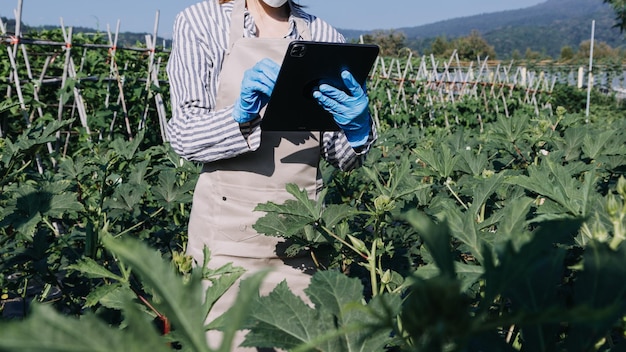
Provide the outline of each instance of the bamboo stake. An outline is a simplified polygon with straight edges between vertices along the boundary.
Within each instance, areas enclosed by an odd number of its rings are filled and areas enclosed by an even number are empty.
[[[3,36],[6,32],[6,27],[2,20],[0,20],[0,32]],[[5,136],[5,135],[2,128],[2,120],[0,120],[0,138],[4,138]],[[7,97],[9,97],[10,84],[8,85],[7,86]]]
[[[146,35],[146,43],[149,50],[149,59],[147,79],[146,88],[146,103],[141,121],[139,125],[139,130],[144,129],[149,111],[149,100],[151,91],[151,87],[153,76],[155,54],[156,44],[158,29],[160,13],[157,9],[155,20],[154,28],[152,38],[150,35]]]
[[[125,124],[129,140],[133,140],[133,136],[130,124],[129,116],[127,107],[125,99],[123,92],[124,92],[124,86],[122,77],[119,74],[119,70],[116,62],[115,68],[117,75],[117,82],[118,88],[120,93],[118,97],[118,104],[121,104],[124,115]],[[126,71],[128,64],[126,61],[124,70]]]
[[[474,62],[471,62],[467,73],[462,79],[462,85],[461,89],[464,95],[465,94],[471,94],[471,90],[467,88],[470,86],[469,82],[472,76],[473,66]],[[458,59],[458,54],[457,56],[457,61]],[[460,62],[459,65],[460,67]]]
[[[378,67],[380,63],[381,57],[379,56],[377,56],[374,63],[372,71],[369,78],[371,80],[377,77],[377,73]]]
[[[592,21],[591,38],[590,51],[589,62],[588,85],[587,90],[586,113],[587,120],[585,121],[589,122],[590,108],[591,91],[593,83],[593,57],[594,53],[595,31],[595,20]]]
[[[153,44],[153,41],[150,35],[146,35],[145,38],[147,45],[148,50],[150,51],[149,58],[146,86],[144,91],[146,98],[143,114],[138,126],[138,130],[144,130],[146,121],[149,110],[149,102],[151,90],[151,83],[154,57],[151,48]]]
[[[120,19],[117,22],[116,30],[114,38],[112,37],[109,25],[107,23],[107,31],[108,39],[110,47],[108,53],[110,59],[109,70],[109,79],[113,78],[115,74],[114,69],[114,62],[116,59],[117,45],[118,37],[120,26]],[[105,99],[105,107],[107,108],[109,107],[109,103],[111,87],[112,80],[109,80],[107,87],[107,93]]]
[[[65,62],[63,66],[63,70],[62,77],[61,87],[65,87],[66,82],[67,80],[70,55],[69,51],[65,51]],[[65,94],[62,90],[59,95],[59,102],[57,112],[57,117],[58,121],[62,121],[65,96]],[[56,148],[57,152],[60,148],[60,132],[57,132],[56,136],[57,138]],[[64,26],[62,28],[64,39],[66,36],[66,32]],[[69,28],[70,32],[73,29]]]
[[[428,69],[427,71],[425,56],[422,56],[420,63],[420,65],[418,71],[416,75],[416,79],[419,80],[427,80],[428,78]]]
[[[32,72],[28,54],[27,55],[26,45],[20,45],[24,59],[25,64],[27,69],[27,74],[30,81],[34,82],[33,97],[36,102],[41,102],[39,98],[39,92],[41,88],[41,84],[34,80],[34,77]],[[49,156],[52,164],[53,168],[56,168],[57,163],[55,158],[51,156],[54,151],[54,147],[51,142],[47,142],[46,145],[48,149]],[[40,104],[33,112],[29,118],[29,124],[34,121],[35,110],[40,118],[44,117],[42,106]],[[40,82],[44,76],[47,69],[50,61],[49,55],[45,60],[43,69],[38,82]],[[42,172],[44,167],[41,167]]]
[[[13,47],[7,45],[7,50],[9,58],[12,71],[10,77],[13,79],[22,115],[27,125],[30,125],[28,114],[22,89],[16,60],[17,56],[17,51],[19,43],[20,34],[20,30],[22,0],[19,0],[18,5],[18,9],[14,12],[16,20],[16,28],[15,39],[13,43],[12,42]]]
[[[389,76],[385,67],[385,60],[383,59],[380,60],[381,65],[381,69],[382,77],[385,78],[389,78]]]
[[[155,103],[159,119],[160,130],[161,132],[162,141],[165,142],[169,141],[169,137],[167,133],[167,113],[165,109],[164,101],[160,92],[155,95]],[[158,75],[159,69],[161,65],[161,58],[159,58],[157,62],[156,68],[153,72],[153,84],[158,87],[160,87],[159,84]]]
[[[19,43],[19,39],[21,36],[21,22],[22,18],[23,0],[18,0],[18,4],[17,8],[14,12],[15,17],[16,21],[15,28],[15,35],[18,39],[14,44],[14,51],[16,51],[18,43]]]
[[[410,60],[411,62],[412,56],[412,51],[410,51],[407,64],[404,71],[401,73],[400,80],[400,84],[397,97],[399,100],[400,94],[405,95],[405,91],[404,87],[405,81],[407,77],[409,72],[409,68],[411,65]],[[406,100],[405,103],[406,105]]]
[[[90,136],[91,134],[90,127],[89,129],[87,118],[87,114],[84,99],[82,95],[80,90],[76,87],[74,87],[73,90],[75,102],[74,103],[78,111],[80,120],[82,125],[85,129],[87,134]],[[77,72],[76,67],[72,58],[70,58],[70,65],[69,69],[70,77],[75,78],[77,77]]]
[[[31,124],[29,120],[28,111],[26,106],[24,97],[19,76],[19,73],[17,65],[17,52],[19,43],[19,39],[21,36],[21,26],[22,10],[23,0],[18,0],[18,7],[14,13],[16,20],[16,26],[15,37],[16,39],[13,44],[13,47],[7,45],[7,50],[13,73],[12,77],[13,77],[21,112],[26,123],[29,128]],[[38,171],[42,175],[44,171],[40,156],[36,153],[35,158]]]
[[[110,71],[109,75],[110,79],[108,83],[107,91],[109,91],[111,82],[115,82],[118,89],[118,96],[116,102],[117,105],[121,105],[124,116],[124,118],[127,136],[130,141],[133,137],[129,119],[128,111],[125,100],[124,93],[124,79],[120,76],[119,67],[117,63],[116,54],[119,49],[117,46],[120,28],[120,20],[117,21],[115,36],[111,37],[110,29],[108,29],[109,48],[110,66]],[[112,139],[114,127],[117,119],[118,111],[114,111],[112,120],[109,127],[109,139]],[[108,92],[105,101],[105,105],[108,109],[109,100]],[[125,65],[125,71],[127,67],[127,62]]]
[[[27,73],[28,78],[32,83],[34,80],[33,75],[26,47],[23,43],[20,47],[22,54]],[[34,118],[35,111],[38,113],[39,117],[43,117],[43,111],[40,105],[29,117],[28,120],[31,124]],[[41,102],[38,95],[40,84],[35,83],[34,88],[33,94],[35,102]]]
[[[72,26],[66,31],[63,18],[60,18],[61,26],[64,38],[66,42],[65,48],[66,54],[66,59],[64,73],[66,76],[74,79],[77,77],[77,73],[75,65],[71,55],[73,31]],[[75,85],[73,88],[74,102],[78,110],[82,126],[85,128],[87,134],[90,139],[91,133],[87,121],[87,116],[84,101],[79,89]]]

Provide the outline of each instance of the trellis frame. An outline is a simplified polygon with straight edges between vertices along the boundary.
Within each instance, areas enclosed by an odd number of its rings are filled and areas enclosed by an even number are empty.
[[[387,59],[378,57],[370,77],[370,87],[375,88],[383,81],[394,82],[395,87],[387,89],[387,103],[392,112],[403,109],[408,110],[419,98],[423,98],[431,109],[438,105],[455,104],[466,96],[482,99],[488,111],[490,102],[495,105],[495,109],[509,117],[508,102],[515,90],[524,92],[521,103],[533,106],[537,115],[543,110],[551,111],[549,103],[542,100],[542,96],[551,94],[557,81],[556,77],[548,75],[543,71],[534,71],[522,66],[516,66],[514,62],[505,63],[477,57],[476,61],[462,62],[455,50],[447,60],[436,59],[433,55],[420,57],[419,64],[414,64],[414,53],[407,49],[408,57]],[[83,60],[88,49],[95,48],[107,48],[110,61],[107,93],[104,106],[109,107],[111,89],[115,83],[119,92],[116,98],[123,114],[126,137],[131,140],[134,136],[130,123],[124,91],[124,81],[116,60],[116,53],[120,50],[138,51],[149,55],[147,74],[145,78],[145,91],[147,99],[153,98],[158,116],[161,137],[164,142],[169,139],[166,132],[167,114],[164,97],[158,92],[152,92],[152,86],[160,87],[161,83],[158,78],[162,63],[160,58],[155,60],[160,12],[156,13],[153,33],[145,36],[146,48],[121,48],[117,47],[120,28],[119,19],[114,34],[107,24],[108,44],[72,44],[72,27],[66,28],[61,17],[61,27],[64,39],[63,43],[24,38],[20,35],[23,0],[18,0],[18,6],[15,11],[16,31],[14,36],[7,35],[5,23],[0,23],[1,39],[7,44],[7,54],[11,62],[12,72],[9,78],[10,83],[7,89],[7,96],[17,94],[23,117],[29,123],[33,122],[35,111],[29,117],[23,94],[22,85],[23,79],[19,74],[17,58],[18,46],[21,48],[29,82],[35,82],[34,100],[38,101],[38,92],[44,84],[61,82],[62,87],[68,78],[77,79],[82,65],[77,67],[71,55],[72,49],[83,47]],[[43,45],[62,46],[65,50],[65,63],[62,77],[44,79],[50,60],[48,56],[37,79],[34,76],[25,45]],[[77,112],[82,126],[89,132],[88,117],[80,88],[73,88],[72,116]],[[152,101],[146,100],[137,130],[146,128],[147,114]],[[110,137],[119,112],[115,111],[108,131]],[[60,97],[57,118],[62,118],[65,108]],[[375,122],[380,125],[377,107],[373,106]],[[100,80],[101,77],[88,76],[80,80]],[[59,134],[56,149],[60,148],[61,138]],[[36,114],[40,117],[44,114],[38,108]],[[70,134],[65,139],[65,152]],[[48,147],[51,153],[54,148],[50,143]],[[580,66],[579,75],[584,70]],[[0,137],[4,133],[0,127]]]
[[[117,41],[119,36],[120,24],[119,19],[114,36],[107,24],[108,44],[76,44],[72,42],[73,31],[72,27],[65,27],[62,17],[60,21],[64,42],[60,42],[23,38],[21,31],[23,0],[18,0],[17,8],[14,12],[16,23],[15,33],[10,35],[5,24],[0,21],[0,42],[7,44],[7,55],[11,63],[11,70],[6,96],[11,97],[14,91],[18,98],[23,117],[27,123],[31,123],[34,117],[28,115],[28,111],[23,94],[22,83],[27,81],[18,75],[20,71],[18,66],[23,64],[28,73],[28,81],[36,85],[34,100],[40,102],[37,94],[42,85],[60,83],[63,88],[69,78],[79,81],[100,80],[99,76],[89,76],[85,78],[78,78],[78,74],[81,70],[88,49],[103,48],[108,50],[108,59],[110,60],[108,92],[104,103],[107,108],[110,103],[110,90],[113,83],[117,84],[119,92],[117,99],[122,108],[124,115],[127,138],[132,140],[133,134],[128,117],[128,111],[125,100],[123,78],[118,67],[115,54],[121,50],[147,53],[149,57],[145,84],[146,98],[151,96],[152,85],[159,87],[160,83],[158,78],[161,67],[161,58],[155,61],[156,52],[166,50],[157,48],[156,44],[157,40],[160,11],[156,12],[153,34],[145,35],[146,47],[117,47]],[[31,63],[26,50],[26,45],[63,47],[65,54],[65,61],[63,65],[63,74],[59,77],[44,79],[50,60],[50,56],[45,60],[39,78],[35,79],[32,74]],[[83,96],[79,88],[74,87],[73,94],[72,117],[77,111],[82,127],[91,135]],[[163,96],[158,92],[154,96],[154,101],[159,119],[159,124],[163,141],[168,141],[165,129],[167,117]],[[81,64],[78,68],[71,54],[72,48],[83,47],[83,54],[81,58]],[[146,100],[143,114],[137,130],[144,130],[151,101]],[[60,120],[65,112],[64,96],[60,96],[57,116]],[[23,63],[17,63],[17,47],[22,47]],[[108,133],[111,135],[117,114],[115,111]],[[60,133],[57,137],[57,151],[62,143]],[[0,137],[5,135],[0,127]],[[50,153],[55,148],[49,145]],[[43,113],[39,111],[40,118]],[[67,138],[65,144],[67,148]]]

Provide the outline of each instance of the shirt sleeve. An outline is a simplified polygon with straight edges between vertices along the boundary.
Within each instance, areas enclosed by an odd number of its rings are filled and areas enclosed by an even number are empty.
[[[340,169],[343,171],[349,171],[358,167],[362,166],[363,162],[371,147],[377,139],[377,131],[375,126],[372,121],[369,136],[367,142],[357,150],[351,147],[344,133],[340,131],[332,132],[326,132],[323,134],[322,153],[325,160],[335,167]]]
[[[232,119],[233,105],[216,111],[215,106],[217,91],[217,72],[216,56],[220,54],[220,44],[207,33],[218,33],[223,30],[222,26],[213,21],[201,11],[192,11],[188,10],[178,15],[174,25],[173,44],[167,68],[170,84],[170,92],[172,107],[172,117],[168,122],[167,131],[170,144],[181,157],[191,161],[208,162],[231,157],[257,149],[260,144],[260,132],[257,121],[247,125],[240,125]]]

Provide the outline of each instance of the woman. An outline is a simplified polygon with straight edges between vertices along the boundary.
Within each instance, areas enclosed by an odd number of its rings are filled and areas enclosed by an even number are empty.
[[[295,39],[332,42],[343,42],[344,38],[327,23],[306,13],[290,0],[207,0],[187,8],[178,15],[175,23],[172,52],[167,68],[170,81],[173,115],[168,124],[168,133],[171,145],[177,153],[188,160],[202,162],[204,166],[195,189],[189,225],[188,253],[199,263],[203,263],[203,249],[206,245],[211,251],[210,267],[219,267],[230,262],[251,272],[269,266],[274,268],[266,280],[263,292],[268,292],[285,279],[292,291],[304,297],[302,292],[315,268],[308,254],[288,259],[284,254],[285,244],[283,240],[258,234],[251,227],[261,215],[253,212],[255,205],[269,201],[282,203],[291,196],[285,190],[286,183],[296,183],[313,197],[322,185],[318,166],[321,157],[342,170],[349,170],[360,165],[362,156],[368,151],[376,136],[369,114],[365,90],[356,83],[348,72],[344,72],[344,80],[352,87],[350,95],[323,84],[313,95],[323,107],[332,113],[342,130],[338,132],[274,132],[261,130],[262,109],[269,99],[282,59],[289,42]],[[236,289],[223,297],[212,310],[209,318],[218,316],[232,305]]]

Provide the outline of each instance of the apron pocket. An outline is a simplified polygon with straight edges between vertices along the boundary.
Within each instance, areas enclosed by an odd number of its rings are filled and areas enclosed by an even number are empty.
[[[276,189],[267,189],[262,187],[256,187],[246,184],[233,184],[226,181],[221,174],[221,182],[215,187],[218,195],[218,203],[219,215],[217,223],[217,230],[226,238],[232,241],[239,242],[250,241],[256,239],[252,242],[261,241],[259,242],[268,241],[274,244],[285,239],[275,237],[260,235],[254,230],[253,226],[260,217],[265,216],[264,212],[254,210],[258,204],[265,203],[269,201],[281,203],[290,196],[287,192]]]

